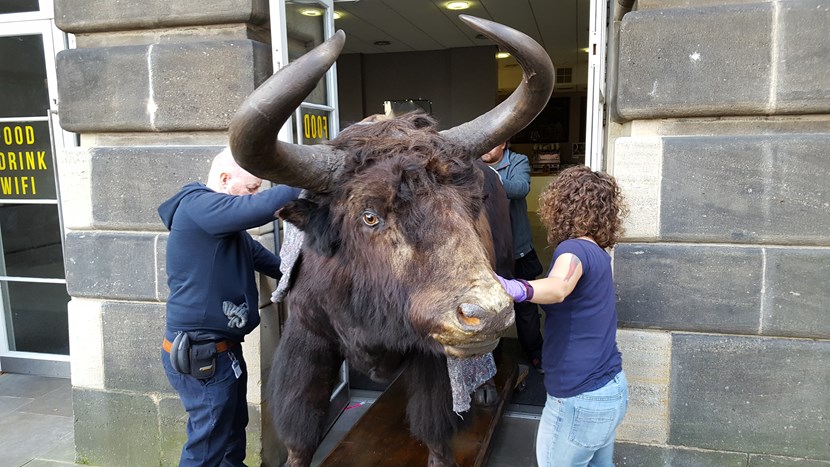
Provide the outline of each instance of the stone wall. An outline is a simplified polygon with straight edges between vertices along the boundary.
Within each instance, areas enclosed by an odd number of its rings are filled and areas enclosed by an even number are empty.
[[[830,324],[830,186],[825,179],[830,170],[830,7],[828,0],[753,1],[681,0],[638,0],[638,10],[625,15],[621,27],[617,111],[625,121],[616,128],[611,171],[619,178],[631,207],[627,238],[614,252],[621,324],[619,339],[631,387],[631,408],[618,434],[617,465],[830,465]],[[167,291],[164,270],[165,231],[154,212],[159,203],[185,183],[205,178],[211,157],[225,144],[227,124],[238,105],[271,71],[265,0],[247,0],[165,1],[54,0],[57,26],[76,35],[77,48],[58,55],[59,114],[64,128],[81,134],[82,147],[58,153],[62,210],[68,232],[65,240],[76,442],[77,460],[99,465],[176,465],[183,437],[184,411],[160,369],[159,350]],[[261,380],[269,362],[259,360],[272,347],[274,310],[263,310],[263,326],[248,338],[245,349],[250,370],[249,464],[280,455],[261,452]],[[265,245],[273,245],[273,232],[258,231]]]
[[[610,170],[619,179],[631,209],[625,241],[615,248],[614,266],[619,298],[620,344],[631,387],[631,408],[618,434],[617,465],[712,466],[830,465],[830,288],[830,39],[830,3],[826,0],[753,1],[639,0],[638,9],[625,15],[620,27],[617,111],[624,121],[618,125]]]
[[[208,0],[197,3],[179,0],[151,0],[140,2],[113,2],[106,0],[55,0],[55,21],[62,30],[75,34],[77,48],[60,53],[57,59],[61,125],[67,130],[81,134],[81,146],[58,154],[61,201],[66,229],[65,248],[67,286],[72,299],[69,305],[71,360],[77,461],[97,465],[177,465],[187,417],[159,362],[167,292],[165,266],[166,232],[156,213],[157,206],[187,182],[205,180],[212,157],[226,144],[226,126],[242,100],[272,73],[267,29],[266,0]],[[263,308],[263,326],[247,338],[244,348],[250,371],[248,393],[250,417],[247,461],[258,466],[263,457],[280,455],[261,452],[261,375],[268,362],[259,361],[273,346],[276,310]],[[265,246],[274,248],[273,227],[254,232]],[[271,306],[266,289],[262,306]],[[275,285],[264,280],[261,287],[268,289]]]

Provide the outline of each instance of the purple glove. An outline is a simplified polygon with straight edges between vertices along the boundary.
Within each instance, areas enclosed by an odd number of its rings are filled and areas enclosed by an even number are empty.
[[[505,290],[512,298],[516,302],[522,302],[526,300],[527,296],[527,291],[525,287],[522,283],[517,280],[509,279],[505,279],[498,275],[497,276],[499,281]]]

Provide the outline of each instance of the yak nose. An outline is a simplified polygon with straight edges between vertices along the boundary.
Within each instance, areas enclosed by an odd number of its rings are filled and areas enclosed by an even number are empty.
[[[481,330],[485,324],[485,319],[488,313],[481,306],[470,303],[463,303],[458,307],[457,314],[457,318],[461,328],[466,332],[476,332]]]
[[[484,318],[488,313],[481,307],[473,303],[462,303],[458,308],[458,323],[461,324],[461,329],[467,332],[474,332],[480,330],[484,323]]]
[[[479,305],[471,303],[463,303],[457,307],[456,316],[459,329],[466,333],[500,333],[514,323],[514,310],[511,302],[505,308],[498,312],[489,311]]]

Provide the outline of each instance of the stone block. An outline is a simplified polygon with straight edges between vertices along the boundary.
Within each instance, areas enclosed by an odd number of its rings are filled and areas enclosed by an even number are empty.
[[[830,337],[830,302],[827,288],[830,283],[830,250],[824,249],[796,248],[766,248],[765,298],[762,312],[763,316],[761,330],[762,334],[786,336],[826,338]]]
[[[775,113],[784,113],[823,114],[830,113],[830,79],[830,63],[827,59],[830,54],[830,40],[828,40],[828,27],[830,27],[830,6],[825,0],[778,1],[775,5],[777,10],[776,49],[773,53],[777,53],[778,59],[775,63],[775,100],[774,109]]]
[[[72,132],[143,131],[159,132],[225,130],[243,99],[271,74],[270,50],[267,45],[249,40],[228,40],[64,50],[58,54],[56,61],[62,128]]]
[[[617,181],[630,213],[624,221],[625,238],[629,240],[653,240],[659,238],[660,222],[660,192],[662,172],[663,151],[661,138],[649,137],[634,138],[623,137],[615,139],[613,174]]]
[[[66,32],[75,33],[188,26],[230,23],[264,23],[268,18],[268,2],[264,0],[205,0],[198,2],[198,7],[192,1],[147,0],[140,2],[114,2],[107,0],[54,0],[55,20],[58,27]]]
[[[704,331],[746,333],[757,333],[759,329],[763,267],[763,256],[760,248],[680,244],[647,244],[624,243],[616,245],[614,253],[614,271],[618,296],[617,306],[620,324],[633,327]]]
[[[162,397],[159,401],[159,421],[161,456],[159,464],[163,466],[178,466],[182,447],[186,440],[186,427],[188,416],[178,397]],[[263,465],[260,454],[263,446],[262,431],[262,419],[263,415],[258,405],[248,404],[248,410],[249,422],[246,429],[246,465],[256,466]]]
[[[186,424],[189,417],[177,395],[161,397],[158,404],[159,410],[159,419],[160,441],[161,456],[160,463],[161,466],[178,466],[181,455],[181,450],[187,439],[186,432]]]
[[[260,377],[263,383],[259,390],[262,392],[262,400],[264,400],[273,359],[279,342],[281,331],[280,316],[284,314],[284,304],[272,304],[260,310],[261,316],[261,323],[258,328],[260,335],[260,345],[259,350],[261,374]]]
[[[830,169],[830,133],[816,134],[739,136],[733,137],[679,137],[663,139],[663,154],[660,217],[661,239],[677,241],[829,245],[826,225],[830,225],[830,192],[827,188],[825,175]]]
[[[632,136],[732,136],[764,135],[813,133],[820,134],[827,134],[830,123],[830,115],[782,115],[778,116],[757,116],[717,117],[686,119],[674,119],[639,121],[631,122],[631,130]]]
[[[705,6],[712,6],[721,5],[725,3],[734,4],[743,4],[778,1],[780,0],[692,0],[637,0],[637,10],[654,9],[681,8],[686,8],[690,7],[699,8]]]
[[[261,349],[261,327],[257,326],[250,334],[246,335],[242,347],[248,373],[247,386],[247,403],[259,406],[263,403],[263,376],[260,353]]]
[[[102,301],[77,298],[71,298],[68,306],[71,372],[72,385],[76,387],[104,389],[104,367],[102,319]]]
[[[60,169],[57,174],[58,184],[61,188],[60,200],[62,216],[65,228],[70,229],[80,229],[91,226],[93,223],[90,203],[91,191],[90,157],[87,148],[75,147],[68,147],[56,152],[57,165]]]
[[[159,235],[156,244],[156,258],[157,270],[156,293],[159,301],[166,302],[170,292],[166,267],[166,258],[167,246],[169,235]]]
[[[799,458],[772,456],[762,456],[750,454],[749,459],[748,467],[830,467],[830,462],[826,461],[814,460]]]
[[[727,467],[745,467],[747,463],[747,455],[742,453],[723,452],[694,449],[686,449],[678,447],[645,445],[617,442],[615,446],[614,459],[616,467],[641,467],[645,466],[652,467],[708,467],[712,466]]]
[[[99,298],[109,298],[129,300],[156,300],[157,267],[156,262],[156,240],[159,235],[150,233],[73,231],[67,234],[65,240],[65,260],[67,287],[69,294],[74,297]]]
[[[97,147],[73,148],[59,153],[60,174],[60,185],[69,188],[61,191],[65,226],[72,229],[135,230],[165,230],[157,211],[158,206],[186,184],[195,181],[205,182],[213,157],[224,148],[217,146],[141,146],[137,147]]]
[[[150,49],[146,46],[93,49],[74,49],[61,51],[56,57],[57,79],[59,97],[61,126],[67,131],[80,132],[97,130],[104,131],[118,131],[149,130],[154,105],[150,92],[151,86],[148,66]]]
[[[103,303],[102,326],[105,384],[106,389],[118,389],[127,391],[150,392],[156,393],[173,391],[167,380],[160,360],[161,344],[165,326],[165,305],[157,303],[119,302],[109,302]]]
[[[830,460],[830,399],[826,395],[826,389],[830,383],[830,341],[675,333],[673,337],[671,395],[671,419],[669,444],[691,447],[823,460]]]
[[[669,408],[669,385],[671,362],[671,335],[667,332],[641,331],[620,329],[617,336],[618,345],[623,357],[623,366],[629,385],[629,403],[628,410],[617,432],[617,439],[636,442],[651,443],[666,443],[668,436]]]
[[[271,441],[263,439],[262,417],[268,415],[262,413],[260,405],[248,403],[248,408],[249,422],[246,429],[246,443],[246,456],[245,460],[246,464],[253,466],[260,465],[268,465],[263,462],[261,453],[263,452],[263,444]]]
[[[244,40],[219,42],[185,43],[156,46],[157,52],[151,53],[152,65],[151,69],[153,100],[159,106],[151,123],[154,128],[160,131],[180,131],[226,129],[241,103],[254,89],[272,75],[271,53],[268,44]]]
[[[159,431],[158,408],[151,395],[132,393],[112,392],[87,389],[73,388],[73,406],[75,419],[74,434],[76,457],[81,463],[105,466],[127,465],[140,466],[159,465]]]
[[[76,48],[80,49],[93,48],[158,44],[166,44],[190,42],[203,42],[208,41],[249,39],[265,43],[270,43],[270,30],[260,28],[252,29],[248,23],[231,23],[229,24],[169,29],[161,29],[99,32],[92,34],[75,35]]]
[[[753,3],[742,5],[720,5],[703,8],[632,11],[623,17],[620,34],[618,113],[625,119],[646,119],[699,116],[767,114],[769,108],[771,60],[770,56],[773,7],[768,3]]]
[[[101,229],[130,230],[165,230],[157,211],[158,206],[179,190],[184,185],[195,181],[206,182],[212,159],[224,148],[213,146],[163,146],[153,147],[146,146],[123,148],[90,148],[92,184],[90,204],[93,215],[94,227]]]
[[[200,131],[169,133],[152,133],[148,132],[140,133],[135,132],[127,133],[87,133],[81,135],[81,146],[104,147],[148,146],[226,146],[228,141],[227,134],[224,130],[211,130],[209,131]]]

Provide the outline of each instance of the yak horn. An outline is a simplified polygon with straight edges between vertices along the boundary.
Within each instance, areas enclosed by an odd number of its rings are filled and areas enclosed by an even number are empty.
[[[338,31],[332,37],[287,66],[279,70],[259,87],[244,101],[229,125],[229,144],[233,155],[238,164],[250,173],[273,182],[303,188],[315,192],[326,192],[342,167],[344,156],[328,145],[302,145],[283,142],[276,140],[279,130],[337,59],[345,43],[345,33]]]
[[[547,104],[553,89],[555,72],[549,56],[537,42],[525,34],[503,25],[483,19],[466,15],[459,15],[460,19],[473,29],[484,34],[499,44],[503,50],[510,52],[519,63],[523,71],[523,80],[510,97],[488,112],[471,121],[440,132],[448,139],[468,149],[471,157],[477,158],[513,136],[531,123]]]

